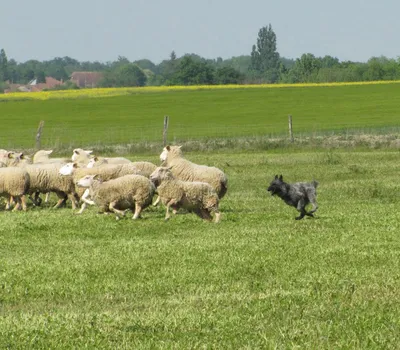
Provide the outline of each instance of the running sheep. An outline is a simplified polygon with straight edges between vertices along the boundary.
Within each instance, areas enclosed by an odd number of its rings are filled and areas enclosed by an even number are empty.
[[[220,218],[219,205],[219,198],[212,186],[204,182],[193,182],[183,181],[175,178],[170,168],[164,167],[159,167],[151,174],[150,179],[154,184],[156,186],[159,197],[164,205],[166,205],[166,212],[165,221],[170,218],[169,208],[176,210],[180,208],[186,209],[190,212],[193,212],[201,218],[212,222],[212,213],[215,213],[215,223],[219,222]]]
[[[93,200],[89,200],[83,197],[84,202],[91,205],[96,205],[100,207],[100,212],[114,212],[116,215],[116,219],[125,215],[125,210],[130,209],[134,214],[132,219],[138,219],[142,211],[151,204],[153,196],[155,192],[155,187],[149,179],[140,175],[127,175],[111,180],[103,182],[98,175],[87,175],[77,181],[77,186],[87,188],[90,196]]]
[[[30,180],[29,175],[24,169],[13,167],[5,167],[0,169],[0,196],[5,197],[7,202],[6,206],[6,210],[10,209],[11,196],[16,203],[16,205],[13,210],[14,211],[22,208],[25,212],[27,209],[25,194],[29,191]]]
[[[78,148],[73,150],[73,154],[71,158],[72,161],[80,164],[84,166],[87,166],[91,158],[92,150],[85,150]],[[105,158],[109,164],[124,164],[131,163],[131,161],[126,158],[122,157],[112,157],[108,158]]]
[[[171,146],[167,145],[163,150],[160,156],[161,161],[163,166],[169,167],[173,175],[178,179],[185,181],[196,181],[205,182],[211,185],[217,193],[219,198],[222,199],[227,191],[228,179],[224,172],[217,168],[193,163],[187,160],[183,157],[183,153],[180,146]]]
[[[141,175],[146,176],[144,177],[149,177],[153,171],[157,168],[157,166],[150,162],[144,161],[139,161],[137,162],[132,162],[133,165],[140,171]],[[100,157],[96,157],[96,156],[91,158],[87,166],[87,168],[92,168],[99,167],[106,164],[109,164],[109,162],[106,158]]]

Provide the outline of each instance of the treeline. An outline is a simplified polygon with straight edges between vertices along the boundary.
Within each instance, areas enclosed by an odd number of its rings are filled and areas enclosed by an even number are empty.
[[[81,62],[70,57],[56,58],[46,61],[30,60],[20,63],[8,58],[4,49],[0,50],[0,88],[6,87],[7,82],[25,84],[34,79],[39,83],[45,81],[45,77],[49,76],[65,82],[69,80],[72,72],[79,71],[103,72],[103,78],[99,85],[105,87],[157,85],[189,85],[212,84],[235,84],[328,82],[391,80],[400,79],[400,60],[383,57],[374,57],[365,62],[341,61],[333,56],[317,57],[310,53],[303,54],[300,58],[292,59],[281,57],[277,49],[277,39],[271,25],[260,29],[256,42],[253,46],[250,55],[245,55],[228,59],[207,59],[195,54],[187,54],[178,58],[173,51],[168,58],[157,65],[146,58],[132,62],[124,57],[119,57],[116,61],[103,63],[98,61],[92,62],[87,61]]]

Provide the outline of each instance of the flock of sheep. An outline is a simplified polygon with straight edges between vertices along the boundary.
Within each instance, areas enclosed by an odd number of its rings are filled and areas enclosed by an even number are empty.
[[[67,200],[71,201],[72,209],[76,209],[82,203],[78,214],[82,213],[88,205],[97,205],[102,213],[114,213],[117,219],[130,210],[134,213],[133,219],[139,218],[142,210],[153,203],[153,197],[159,195],[153,205],[157,205],[161,201],[166,207],[165,221],[170,218],[170,208],[174,211],[183,208],[196,214],[203,219],[216,222],[220,221],[219,201],[227,192],[227,177],[220,169],[194,163],[184,158],[180,146],[166,146],[160,156],[161,164],[160,168],[150,162],[134,162],[122,157],[107,158],[95,157],[90,150],[74,149],[71,159],[50,157],[52,151],[39,150],[31,159],[22,153],[0,149],[0,195],[6,198],[5,210],[27,210],[27,197],[36,206],[40,206],[42,202],[41,194],[46,194],[46,202],[50,193],[55,193],[58,198],[55,208],[65,207]]]

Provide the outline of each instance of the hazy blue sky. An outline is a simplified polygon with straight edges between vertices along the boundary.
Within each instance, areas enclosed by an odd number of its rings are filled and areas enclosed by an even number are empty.
[[[59,56],[68,56],[81,60],[98,60],[103,62],[114,60],[120,55],[132,60],[147,58],[156,63],[167,58],[173,49],[178,56],[188,53],[196,53],[207,58],[227,58],[250,53],[260,28],[271,23],[277,37],[278,51],[283,57],[294,58],[308,52],[321,56],[328,54],[343,60],[354,60],[365,61],[373,56],[384,55],[395,59],[400,53],[400,0],[337,0],[333,1],[313,0],[249,0],[245,1],[229,0],[84,0],[17,0],[1,2],[0,11],[0,48],[4,48],[9,58],[13,58],[20,62],[30,59],[46,60]]]

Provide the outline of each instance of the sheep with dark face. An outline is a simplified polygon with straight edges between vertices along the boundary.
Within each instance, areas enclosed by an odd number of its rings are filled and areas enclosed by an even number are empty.
[[[150,180],[154,183],[157,188],[157,192],[163,204],[166,205],[166,213],[165,220],[170,219],[169,209],[171,208],[175,210],[182,208],[194,213],[203,219],[210,221],[213,219],[211,214],[215,213],[215,223],[219,222],[220,218],[219,206],[219,198],[212,186],[204,182],[193,182],[178,180],[173,174],[170,168],[164,167],[159,167],[150,175]]]

